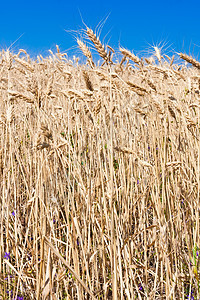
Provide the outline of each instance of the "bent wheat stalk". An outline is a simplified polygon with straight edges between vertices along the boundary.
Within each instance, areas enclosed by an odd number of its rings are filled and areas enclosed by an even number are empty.
[[[44,235],[44,241],[53,252],[60,260],[68,269],[74,276],[79,283],[87,292],[91,297],[91,299],[96,300],[96,299],[93,294],[88,288],[85,284],[80,278],[76,272],[74,270],[66,261],[56,249]]]

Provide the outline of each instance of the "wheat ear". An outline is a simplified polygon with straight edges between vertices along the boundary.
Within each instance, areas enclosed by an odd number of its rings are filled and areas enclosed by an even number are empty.
[[[88,37],[93,43],[100,56],[107,62],[109,62],[109,58],[107,53],[105,49],[103,44],[101,43],[99,39],[95,34],[92,29],[91,29],[87,27],[87,35]]]
[[[146,89],[135,84],[129,81],[126,81],[127,85],[135,91],[137,92],[148,93],[149,93]]]
[[[83,71],[83,77],[85,81],[87,89],[91,91],[95,91],[94,90],[92,83],[88,74],[84,69]]]
[[[189,63],[190,63],[195,67],[199,69],[200,69],[200,62],[197,61],[193,58],[192,57],[182,53],[177,54],[181,57],[180,58],[188,62]]]
[[[155,46],[154,48],[156,56],[159,62],[161,62],[162,57],[160,52],[159,48]]]
[[[140,59],[131,52],[128,50],[124,48],[121,48],[120,46],[120,50],[122,54],[126,57],[127,57],[134,62],[138,64],[140,63]]]
[[[89,49],[86,44],[84,44],[81,40],[77,39],[77,44],[78,42],[79,47],[83,53],[88,59],[89,62],[91,66],[92,67],[96,66],[95,65],[93,61],[92,55]]]
[[[31,64],[24,60],[17,57],[17,54],[14,58],[16,62],[17,62],[27,69],[32,72],[34,72],[34,68]]]

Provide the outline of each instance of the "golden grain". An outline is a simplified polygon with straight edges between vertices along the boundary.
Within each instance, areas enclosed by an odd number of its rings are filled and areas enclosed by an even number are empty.
[[[187,55],[182,53],[179,53],[180,58],[188,62],[189,63],[190,63],[195,67],[199,69],[200,69],[200,62],[199,62],[190,56]]]
[[[121,48],[120,46],[120,50],[122,54],[126,57],[127,57],[131,60],[137,64],[141,63],[140,62],[140,59],[131,52],[128,50],[124,48]]]
[[[72,62],[57,46],[57,53],[51,51],[49,57],[38,56],[37,61],[32,60],[24,49],[14,55],[9,50],[0,52],[0,241],[0,287],[2,299],[22,297],[29,299],[65,299],[135,299],[183,299],[192,289],[194,299],[199,299],[198,283],[199,217],[199,201],[200,179],[199,174],[200,148],[199,62],[189,56],[179,53],[180,57],[192,65],[176,64],[176,57],[162,56],[159,49],[155,47],[154,56],[141,59],[128,50],[120,47],[120,55],[109,46],[104,46],[92,29],[88,28],[84,31],[105,63],[103,67],[93,61],[92,52],[81,39],[77,39],[78,45],[87,59],[87,64],[82,65],[76,56]],[[13,295],[6,293],[12,289]]]
[[[107,62],[109,61],[108,55],[103,44],[101,43],[99,39],[93,31],[93,30],[87,27],[87,32],[86,30],[89,39],[92,41],[96,49],[101,57]]]

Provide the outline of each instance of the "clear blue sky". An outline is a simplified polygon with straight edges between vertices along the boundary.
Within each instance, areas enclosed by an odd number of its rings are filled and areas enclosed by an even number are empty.
[[[157,44],[161,42],[165,44],[165,53],[170,54],[170,50],[181,51],[195,55],[196,58],[200,58],[200,16],[199,18],[200,5],[199,1],[172,0],[164,1],[144,1],[134,0],[130,1],[96,0],[86,0],[82,1],[78,0],[60,0],[54,1],[50,0],[18,1],[11,0],[1,2],[0,25],[0,48],[8,48],[15,40],[16,42],[11,48],[14,52],[21,48],[26,49],[32,56],[37,54],[48,55],[48,49],[55,51],[55,44],[59,45],[61,51],[65,51],[69,49],[69,55],[80,53],[77,48],[72,49],[76,44],[72,34],[66,32],[65,30],[79,30],[85,26],[82,23],[80,13],[88,27],[95,28],[99,22],[109,16],[103,28],[101,35],[101,39],[105,38],[105,42],[109,41],[109,44],[116,49],[120,45],[142,55],[147,54],[150,45]],[[20,36],[20,40],[16,41]]]

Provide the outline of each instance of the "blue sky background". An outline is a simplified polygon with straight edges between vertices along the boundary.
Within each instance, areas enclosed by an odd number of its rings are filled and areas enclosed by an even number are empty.
[[[44,56],[49,55],[48,50],[56,51],[55,44],[59,45],[61,51],[68,52],[69,56],[81,54],[77,48],[75,39],[72,33],[67,32],[64,30],[79,30],[84,27],[81,19],[81,15],[86,24],[93,29],[103,20],[109,15],[101,33],[101,41],[105,36],[105,42],[108,42],[113,48],[118,49],[119,45],[133,51],[140,56],[147,55],[151,48],[150,46],[159,44],[164,45],[164,54],[172,55],[173,50],[179,52],[181,51],[195,56],[198,60],[200,52],[200,16],[199,18],[200,5],[200,1],[188,1],[182,0],[174,1],[170,0],[166,1],[122,1],[104,0],[100,1],[96,0],[93,1],[89,0],[82,1],[78,0],[63,0],[51,1],[53,0],[17,1],[11,0],[1,2],[0,23],[0,48],[7,49],[13,42],[14,44],[11,49],[15,52],[21,48],[26,49],[33,57],[40,53]],[[20,40],[16,41],[20,36]]]

